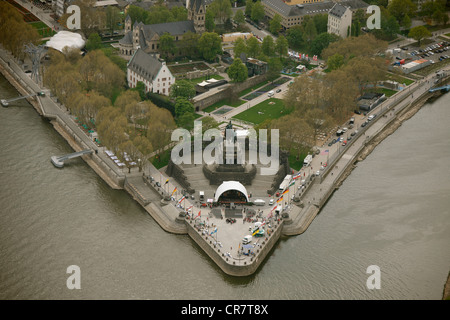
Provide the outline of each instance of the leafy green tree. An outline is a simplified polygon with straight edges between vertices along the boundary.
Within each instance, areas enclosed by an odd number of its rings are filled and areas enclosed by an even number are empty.
[[[177,119],[186,113],[194,113],[195,111],[194,107],[189,101],[189,100],[183,97],[178,97],[175,104],[175,112]]]
[[[175,38],[170,34],[166,32],[160,37],[159,44],[159,50],[162,56],[166,58],[167,59],[168,58],[170,54],[174,54],[176,51]]]
[[[101,38],[98,33],[92,33],[89,37],[86,43],[86,48],[89,52],[90,51],[102,48],[102,42]]]
[[[430,37],[431,35],[430,31],[424,26],[417,26],[412,28],[411,28],[409,32],[408,37],[410,37],[418,41],[419,47],[420,45],[421,40],[427,37]]]
[[[250,57],[257,58],[259,55],[261,51],[261,45],[257,38],[255,37],[251,37],[246,40],[247,47],[247,52]]]
[[[387,8],[390,14],[394,16],[397,20],[398,21],[402,21],[405,15],[413,16],[415,14],[417,7],[417,5],[410,0],[391,0],[388,5]]]
[[[235,82],[242,82],[246,80],[248,76],[248,70],[246,66],[242,62],[240,58],[235,58],[232,64],[228,69],[227,73],[231,80]]]
[[[238,58],[242,55],[240,54],[243,53],[248,54],[248,50],[246,42],[243,38],[239,38],[235,41],[233,50],[235,59],[236,58]]]
[[[303,35],[304,37],[305,43],[306,41],[309,45],[314,40],[317,35],[317,31],[313,19],[309,19],[305,26]]]
[[[337,53],[328,58],[327,63],[330,70],[335,70],[341,67],[344,63],[344,56],[341,55]]]
[[[170,97],[174,99],[182,98],[191,99],[195,96],[196,92],[194,85],[190,81],[186,80],[178,80],[171,86],[170,93]]]
[[[234,18],[234,22],[239,26],[243,25],[245,22],[245,18],[243,10],[237,10],[235,13]]]
[[[405,14],[404,18],[403,19],[401,24],[405,29],[409,29],[411,26],[412,22],[408,14]]]
[[[230,18],[232,14],[231,5],[231,4],[230,0],[214,0],[208,7],[208,8],[217,20],[218,20],[219,24],[224,24],[226,20]]]
[[[106,9],[106,26],[110,31],[112,35],[117,25],[121,20],[120,10],[116,7],[112,6],[108,6]]]
[[[255,22],[259,22],[260,21],[264,18],[265,14],[263,5],[261,3],[259,0],[253,4],[251,11],[251,19],[255,21]]]
[[[269,79],[274,80],[280,76],[280,73],[283,67],[282,63],[281,63],[280,59],[276,58],[277,57],[273,57],[269,59],[268,64],[268,77]]]
[[[321,34],[322,33],[327,32],[328,20],[328,14],[324,13],[325,14],[317,14],[313,16],[313,19],[317,34]]]
[[[282,17],[278,14],[275,14],[273,18],[270,20],[269,25],[269,31],[273,34],[277,35],[279,32],[281,28]]]
[[[199,51],[200,51],[204,59],[209,61],[213,61],[216,56],[217,55],[222,53],[221,39],[219,35],[215,33],[214,33],[207,32],[203,33],[198,42]]]
[[[262,53],[269,57],[271,57],[275,55],[275,44],[273,38],[269,35],[265,37],[264,38],[261,47]]]
[[[304,35],[304,31],[302,26],[298,25],[291,27],[287,32],[286,39],[288,40],[289,46],[297,50],[298,50],[303,47],[305,43],[303,33]]]
[[[245,15],[249,17],[251,17],[253,5],[254,4],[253,0],[246,0]]]
[[[286,38],[282,35],[281,35],[277,38],[275,46],[275,50],[278,54],[280,58],[287,55],[288,51],[288,42]]]
[[[338,35],[334,34],[330,34],[326,32],[324,32],[317,36],[313,41],[311,45],[311,50],[314,54],[321,55],[322,51],[328,47],[330,43],[334,42],[339,40],[340,38]]]
[[[205,27],[206,31],[211,32],[213,32],[215,28],[215,21],[213,12],[211,10],[207,9],[206,11],[205,18]]]

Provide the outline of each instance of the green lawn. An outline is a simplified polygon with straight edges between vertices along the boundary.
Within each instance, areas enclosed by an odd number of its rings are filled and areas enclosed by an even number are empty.
[[[392,80],[402,84],[404,83],[408,86],[413,83],[414,83],[414,80],[400,76],[400,75],[388,73],[387,76],[388,80]]]
[[[390,97],[398,91],[390,89],[384,88],[379,88],[378,91],[379,89],[381,93],[385,94],[386,97]]]
[[[282,99],[270,98],[256,105],[249,109],[242,112],[234,117],[233,118],[249,122],[255,124],[261,123],[267,119],[275,119],[279,118],[287,113]]]
[[[155,168],[159,169],[164,167],[167,166],[170,159],[171,154],[171,150],[167,150],[156,156],[149,159],[151,163],[155,166]]]
[[[204,109],[202,111],[210,113],[219,108],[225,105],[232,107],[237,107],[246,102],[240,99],[234,102],[231,102],[230,99],[223,99]]]

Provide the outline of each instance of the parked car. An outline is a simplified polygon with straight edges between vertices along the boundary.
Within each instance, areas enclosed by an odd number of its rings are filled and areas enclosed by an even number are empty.
[[[281,92],[282,90],[281,89],[277,89],[276,92],[277,93]]]

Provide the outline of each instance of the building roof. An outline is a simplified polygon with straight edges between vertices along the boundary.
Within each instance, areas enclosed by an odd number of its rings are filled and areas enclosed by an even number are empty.
[[[154,55],[146,53],[143,49],[139,48],[134,54],[127,66],[130,70],[135,72],[145,78],[149,80],[153,80],[157,75],[159,71],[163,65],[163,61],[159,59]]]
[[[336,3],[329,12],[329,14],[337,17],[340,18],[343,16],[347,9],[347,7],[345,7],[338,3]]]
[[[184,33],[190,32],[195,33],[195,30],[193,21],[187,20],[188,21],[183,21],[163,23],[157,24],[147,25],[143,25],[143,29],[145,33],[146,38],[151,39],[155,33],[160,36],[164,34],[164,33],[168,33],[174,36],[181,35],[186,34]]]
[[[315,3],[307,3],[300,5],[289,5],[285,3],[281,0],[262,0],[262,4],[264,4],[273,9],[281,15],[286,17],[291,16],[298,16],[311,15],[323,13],[327,13],[337,4],[331,1],[327,1]],[[366,8],[370,5],[361,0],[340,0],[340,6],[348,7],[352,10]]]
[[[247,191],[244,185],[243,186],[240,182],[234,181],[224,181],[217,189],[215,193],[215,197],[214,201],[217,202],[220,196],[225,192],[229,190],[236,190],[241,192],[245,197],[248,202],[249,200]]]

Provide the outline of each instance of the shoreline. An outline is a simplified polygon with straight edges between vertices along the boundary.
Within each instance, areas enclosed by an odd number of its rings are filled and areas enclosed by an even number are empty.
[[[186,234],[200,246],[207,256],[217,264],[224,273],[234,276],[247,276],[256,272],[272,250],[281,236],[299,235],[305,232],[327,202],[355,167],[357,162],[362,161],[386,138],[397,130],[403,122],[407,120],[420,110],[430,97],[436,95],[426,92],[408,105],[404,106],[368,140],[367,139],[351,158],[351,160],[338,170],[335,180],[330,183],[326,180],[328,171],[319,180],[316,176],[302,196],[308,193],[319,194],[318,187],[322,193],[322,186],[326,191],[316,201],[309,205],[293,204],[293,210],[296,215],[293,220],[289,217],[282,219],[273,233],[263,243],[262,249],[247,263],[236,265],[236,261],[230,261],[208,237],[203,237],[201,233],[192,226],[192,220],[188,220],[181,216],[173,204],[164,201],[159,189],[147,182],[141,173],[121,177],[116,174],[101,157],[94,154],[81,156],[89,166],[99,176],[113,189],[123,189],[149,213],[165,232],[176,234]],[[76,152],[89,147],[80,136],[70,128],[68,123],[58,115],[47,114],[39,98],[31,97],[26,99],[34,108],[41,117],[48,119],[55,129]],[[0,64],[1,72],[12,86],[22,94],[26,94],[31,88],[16,74],[19,80],[6,68]],[[335,164],[339,162],[346,152],[342,152],[335,160]],[[400,99],[395,105],[401,104],[404,99]],[[388,112],[388,108],[383,112]],[[57,111],[62,113],[62,109]]]

